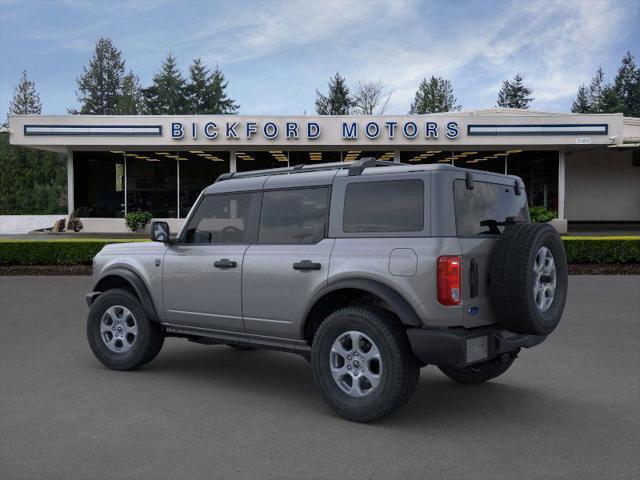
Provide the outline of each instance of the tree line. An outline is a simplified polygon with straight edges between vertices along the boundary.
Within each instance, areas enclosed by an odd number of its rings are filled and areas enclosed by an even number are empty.
[[[236,114],[240,107],[227,93],[228,82],[218,65],[211,69],[200,59],[193,59],[186,76],[178,69],[176,58],[169,53],[149,86],[143,87],[135,74],[127,69],[121,52],[110,39],[100,38],[90,60],[77,80],[77,96],[80,108],[69,113],[105,115],[122,114]],[[8,135],[0,135],[0,214],[27,214],[64,213],[66,209],[66,159],[58,154],[9,145]],[[623,112],[625,116],[640,117],[640,70],[636,65],[634,56],[627,52],[612,81],[607,81],[603,69],[599,67],[590,83],[579,86],[571,111],[575,113],[602,113]],[[316,90],[315,110],[319,115],[384,114],[390,104],[391,93],[382,81],[359,81],[350,89],[345,78],[337,73],[329,80],[327,94]],[[420,81],[408,114],[425,114],[461,110],[450,80],[433,75]],[[526,85],[523,76],[517,73],[513,78],[503,81],[495,102],[497,107],[527,109],[533,101],[533,89]],[[9,114],[42,114],[42,104],[35,85],[23,70],[9,107]]]

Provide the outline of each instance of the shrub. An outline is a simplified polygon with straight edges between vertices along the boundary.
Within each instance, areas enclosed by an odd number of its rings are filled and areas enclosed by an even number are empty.
[[[83,229],[83,225],[78,215],[78,211],[74,210],[71,214],[69,218],[69,220],[67,224],[67,230],[73,230],[74,232],[78,232]]]
[[[136,211],[134,212],[129,212],[125,217],[126,224],[131,231],[135,232],[143,229],[149,224],[153,217],[151,213],[147,211]]]
[[[530,207],[529,211],[530,215],[531,221],[535,223],[544,223],[557,218],[557,214],[553,211],[546,208],[542,206],[535,207]]]
[[[90,239],[66,239],[64,240],[0,240],[0,265],[72,265],[91,264],[94,256],[106,245],[112,243],[127,242],[132,240]]]
[[[640,237],[563,237],[565,248],[569,262],[573,264],[604,264],[627,263],[640,263]]]

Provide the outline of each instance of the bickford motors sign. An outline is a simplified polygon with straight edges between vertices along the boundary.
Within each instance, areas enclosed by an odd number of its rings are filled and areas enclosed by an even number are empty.
[[[255,121],[228,121],[224,122],[206,121],[179,122],[171,122],[171,138],[175,140],[205,138],[212,141],[221,138],[229,140],[252,139],[257,136],[270,141],[281,140],[297,140],[303,138],[311,141],[321,138],[323,129],[319,122],[311,121],[302,122],[296,121],[267,121],[263,123]],[[458,123],[454,121],[449,121],[442,125],[434,121],[421,121],[407,120],[402,122],[389,120],[360,122],[354,121],[342,121],[335,124],[340,130],[339,135],[342,140],[356,140],[363,137],[373,140],[380,139],[391,140],[402,137],[408,140],[419,138],[436,140],[442,136],[452,140],[459,136],[460,130]]]

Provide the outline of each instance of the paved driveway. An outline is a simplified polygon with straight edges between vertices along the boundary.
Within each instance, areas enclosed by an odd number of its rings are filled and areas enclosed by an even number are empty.
[[[557,332],[538,348],[523,352],[510,371],[489,384],[469,388],[454,384],[431,367],[424,369],[414,398],[399,414],[372,425],[353,424],[334,417],[318,396],[306,361],[293,355],[265,351],[241,352],[222,346],[202,346],[170,338],[158,358],[143,370],[124,373],[106,370],[93,357],[84,339],[85,308],[83,294],[89,287],[89,277],[0,277],[0,478],[92,479],[143,478],[154,479],[225,478],[478,479],[561,478],[589,479],[640,478],[640,277],[606,277],[571,277],[568,310]]]

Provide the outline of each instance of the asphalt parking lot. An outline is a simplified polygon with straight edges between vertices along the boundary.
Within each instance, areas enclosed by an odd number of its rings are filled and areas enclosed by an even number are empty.
[[[424,369],[414,398],[400,413],[371,425],[354,424],[334,417],[316,392],[308,363],[298,356],[268,351],[239,352],[223,346],[203,346],[169,338],[157,359],[142,370],[124,373],[107,370],[93,358],[85,339],[86,308],[83,295],[90,287],[90,277],[0,277],[0,479],[85,479],[290,478],[509,479],[542,478],[567,479],[640,478],[640,276],[579,277],[572,276],[567,311],[558,329],[542,346],[523,352],[507,374],[485,385],[470,387],[456,385],[431,367]]]

